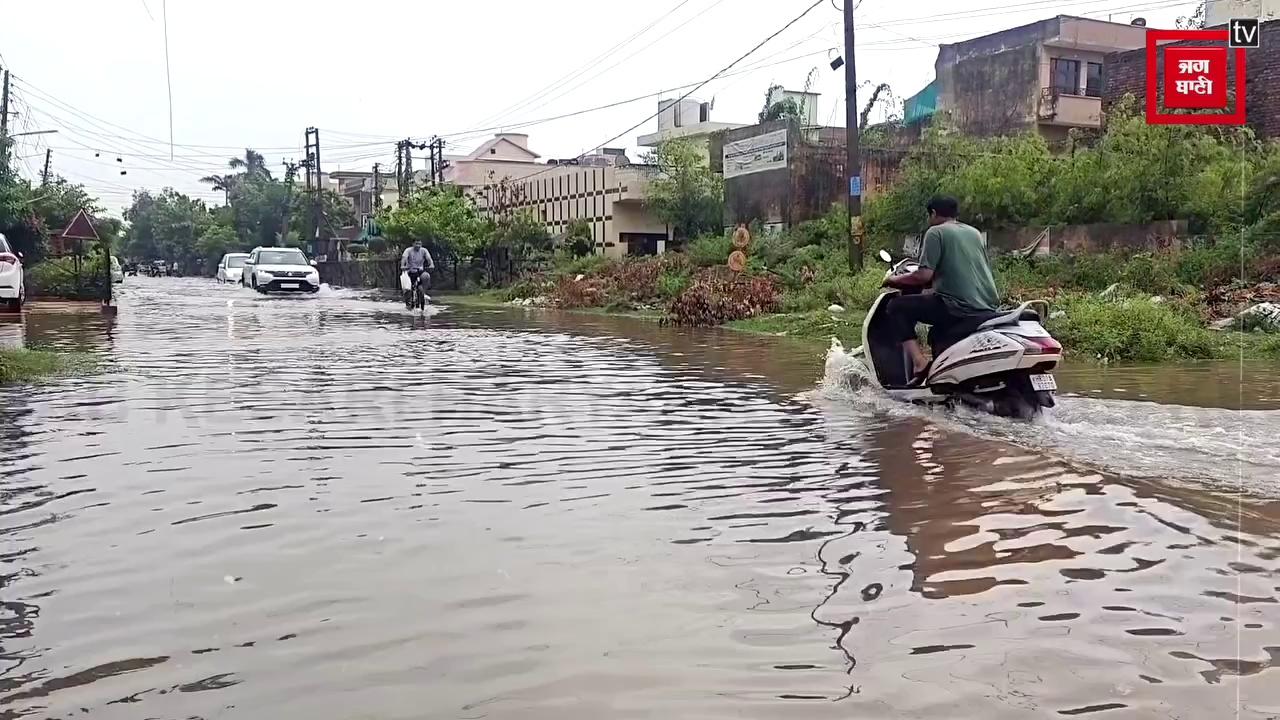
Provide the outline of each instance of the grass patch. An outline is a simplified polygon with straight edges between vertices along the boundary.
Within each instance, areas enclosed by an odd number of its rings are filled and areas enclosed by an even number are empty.
[[[9,349],[0,351],[0,384],[23,383],[51,377],[61,377],[88,373],[92,371],[93,362],[90,356],[78,353],[69,353],[32,349]]]
[[[1065,316],[1048,321],[1047,328],[1062,344],[1071,359],[1090,359],[1104,362],[1127,361],[1155,362],[1186,359],[1205,359],[1223,356],[1221,335],[1204,327],[1198,317],[1183,307],[1170,303],[1153,303],[1145,298],[1105,300],[1089,295],[1059,297],[1053,307],[1065,311]]]
[[[847,347],[851,348],[860,345],[864,314],[860,312],[833,314],[823,310],[798,313],[782,313],[765,315],[729,322],[724,326],[731,329],[758,334],[790,337],[827,343],[832,337],[836,337]]]

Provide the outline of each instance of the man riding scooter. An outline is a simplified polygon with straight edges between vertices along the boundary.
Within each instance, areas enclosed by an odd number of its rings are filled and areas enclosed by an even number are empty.
[[[933,336],[938,337],[949,329],[971,321],[974,317],[992,314],[999,306],[999,297],[987,260],[983,238],[977,229],[958,220],[958,202],[954,197],[939,195],[930,199],[926,206],[930,226],[924,234],[917,270],[908,274],[887,278],[882,285],[906,292],[891,300],[887,311],[895,326],[898,338],[912,361],[913,376],[908,386],[918,386],[927,376],[929,362],[917,338],[915,326],[919,323],[930,325]]]

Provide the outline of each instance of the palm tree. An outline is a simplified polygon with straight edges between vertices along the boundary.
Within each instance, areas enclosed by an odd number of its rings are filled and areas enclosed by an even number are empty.
[[[236,176],[231,174],[223,175],[213,174],[200,178],[200,182],[211,184],[213,190],[218,191],[223,191],[226,203],[229,204],[229,198],[231,190],[234,185],[236,180]]]
[[[239,170],[243,172],[222,175],[214,174],[203,177],[200,181],[211,185],[213,189],[223,191],[228,205],[230,204],[230,195],[245,179],[254,179],[273,180],[272,176],[265,163],[265,159],[262,154],[246,147],[244,157],[231,157],[227,163],[229,168],[233,170]]]
[[[234,157],[229,160],[228,165],[231,169],[244,170],[243,174],[250,178],[272,179],[272,175],[266,166],[263,155],[246,147],[244,157]]]

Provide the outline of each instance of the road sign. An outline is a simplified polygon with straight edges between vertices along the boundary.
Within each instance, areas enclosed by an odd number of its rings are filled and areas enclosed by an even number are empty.
[[[100,240],[91,220],[86,211],[82,207],[77,213],[61,234],[61,237],[67,239],[90,240],[96,241]]]
[[[851,176],[850,181],[849,192],[851,197],[861,197],[862,193],[862,185],[860,176]]]

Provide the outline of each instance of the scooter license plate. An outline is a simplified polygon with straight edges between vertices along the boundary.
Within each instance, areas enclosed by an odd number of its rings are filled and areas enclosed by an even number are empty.
[[[1035,391],[1053,391],[1057,389],[1056,380],[1051,374],[1034,374],[1029,376],[1032,387]]]
[[[283,289],[298,289],[300,284],[296,283],[281,283],[280,286]]]

